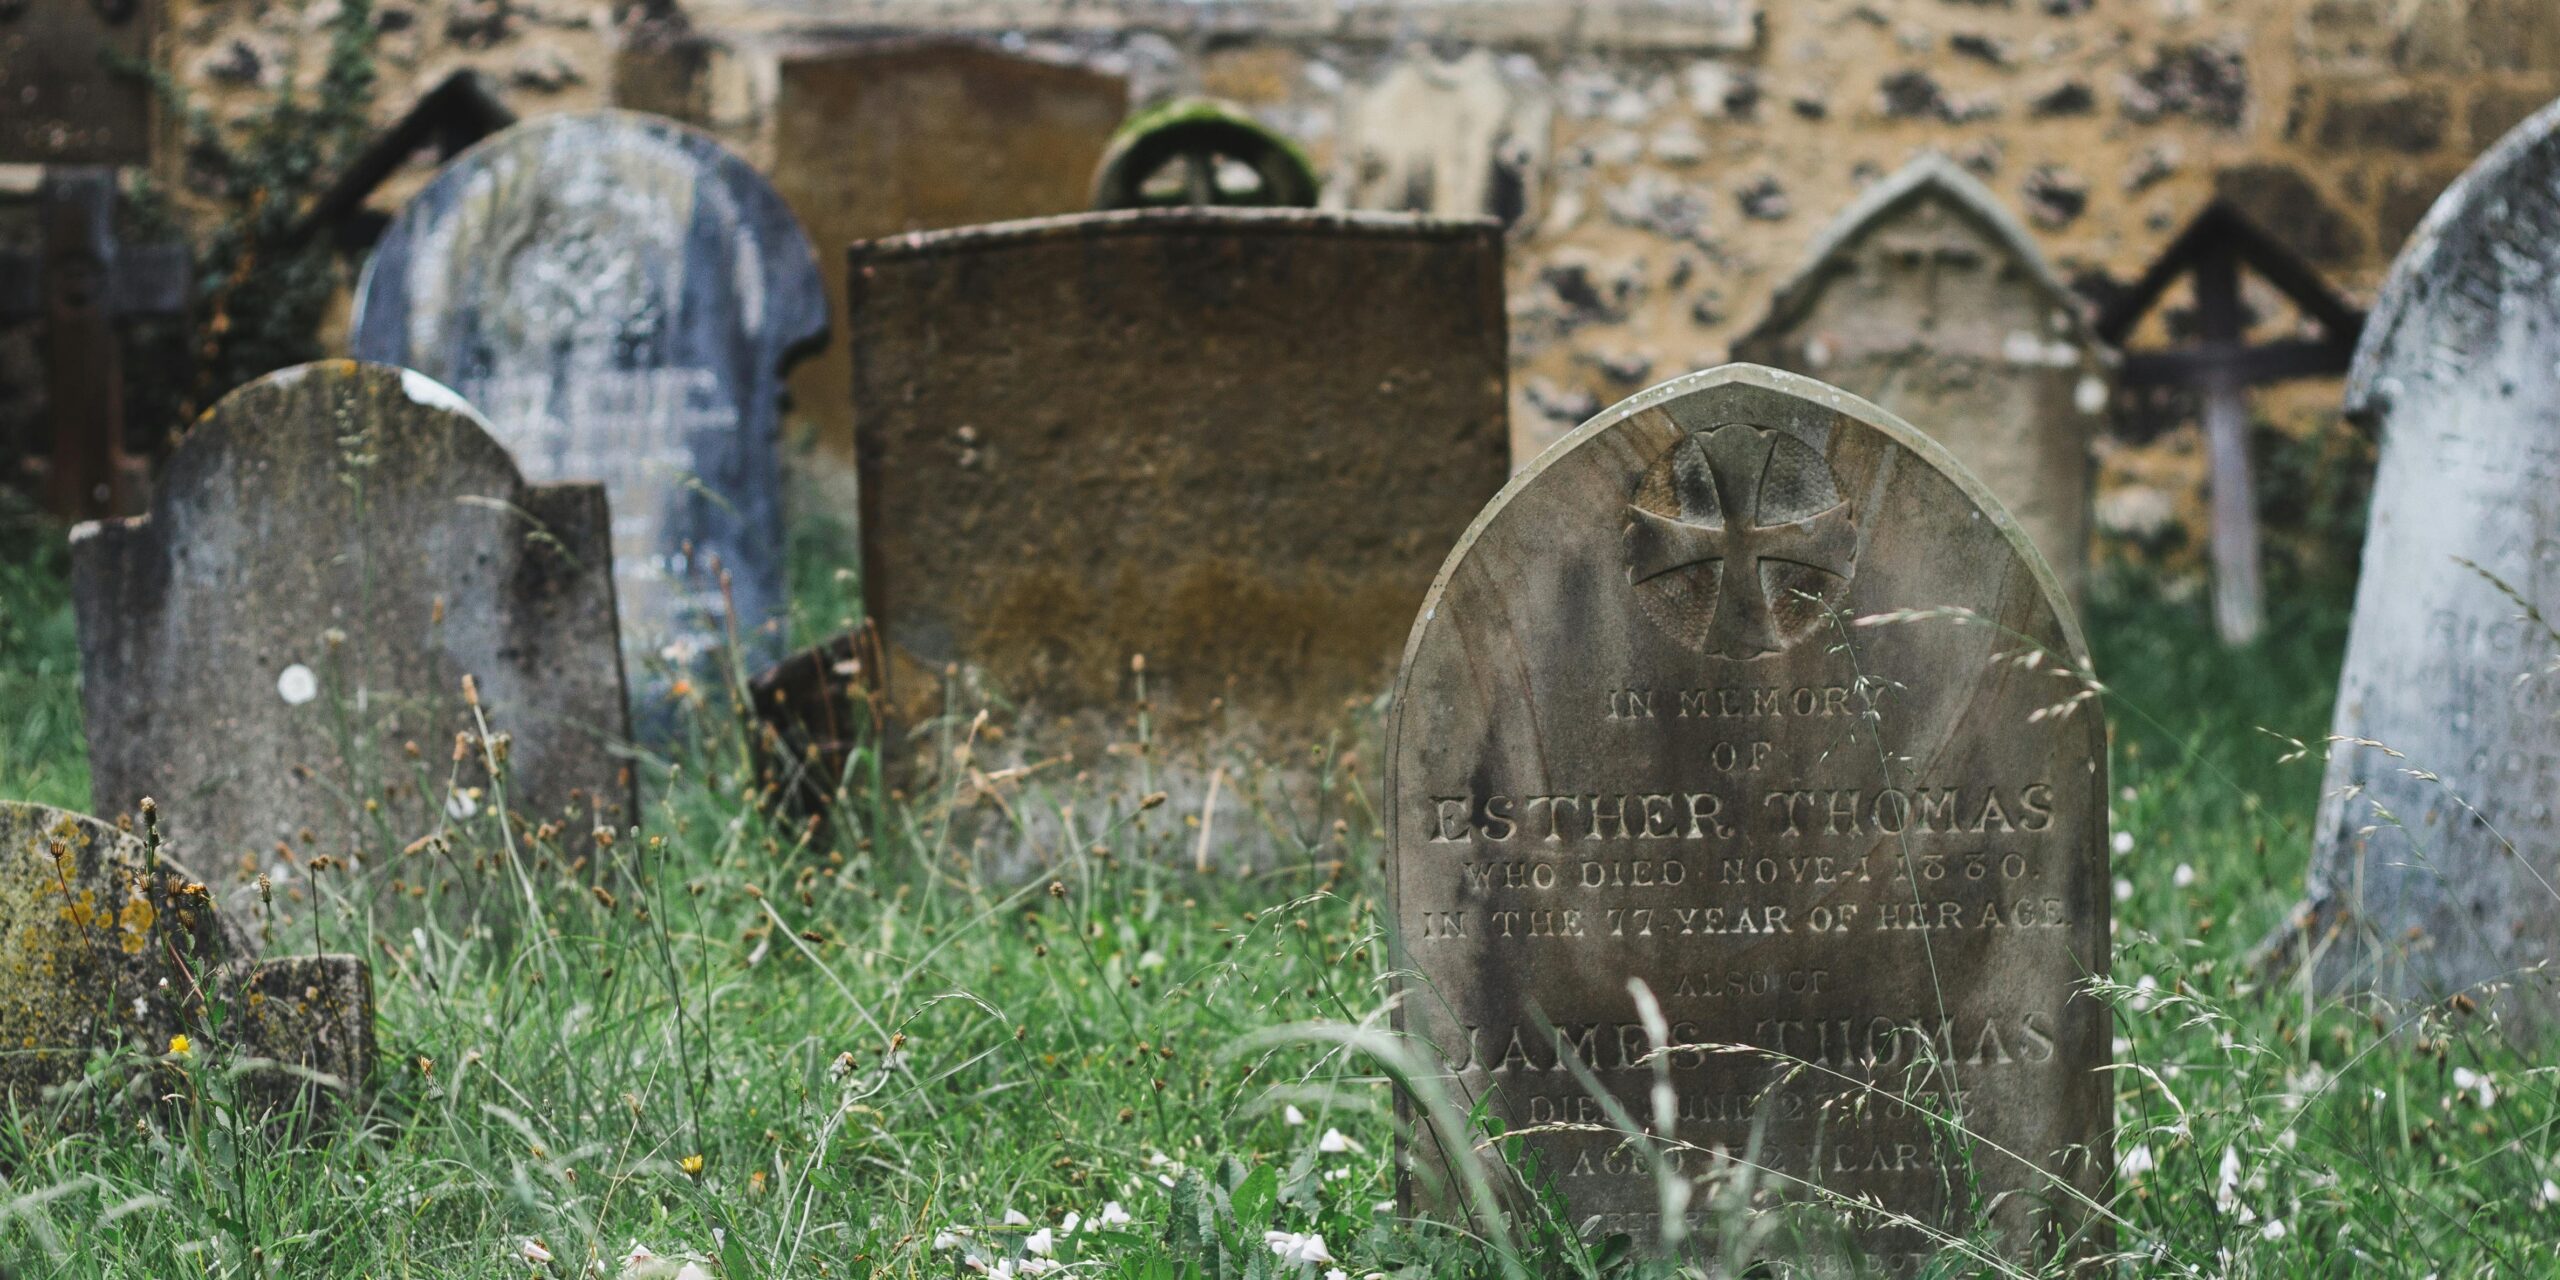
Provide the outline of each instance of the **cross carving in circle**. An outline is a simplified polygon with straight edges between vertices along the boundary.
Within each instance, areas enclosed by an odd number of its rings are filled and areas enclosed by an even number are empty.
[[[1772,483],[1772,470],[1783,445],[1805,453],[1813,466],[1828,468],[1808,447],[1781,433],[1738,423],[1688,435],[1675,449],[1669,470],[1679,513],[1670,516],[1632,503],[1628,509],[1628,571],[1631,585],[1712,563],[1718,565],[1715,601],[1706,639],[1709,652],[1744,658],[1782,650],[1788,642],[1778,629],[1762,567],[1772,562],[1806,566],[1842,578],[1848,577],[1856,550],[1856,528],[1848,507],[1826,483],[1820,491],[1831,501],[1818,510],[1803,511],[1803,486]]]

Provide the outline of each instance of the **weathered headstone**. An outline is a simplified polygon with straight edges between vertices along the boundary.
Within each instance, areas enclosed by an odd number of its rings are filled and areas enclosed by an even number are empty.
[[[1313,207],[1317,202],[1321,182],[1296,144],[1237,107],[1211,99],[1183,99],[1157,106],[1123,124],[1094,176],[1092,206],[1100,210],[1188,207]]]
[[[1819,241],[1810,264],[1778,289],[1766,319],[1734,345],[1735,357],[1821,378],[1919,423],[1992,489],[2035,542],[2076,602],[2089,561],[2092,443],[2109,404],[2112,355],[2089,336],[2076,298],[2055,276],[2025,230],[1978,181],[1941,156],[1924,155],[1866,192]]]
[[[20,1108],[40,1106],[48,1089],[76,1080],[94,1049],[121,1048],[150,1058],[170,1053],[177,1037],[205,1037],[205,995],[218,994],[231,1008],[224,1035],[251,1055],[333,1077],[345,1090],[360,1090],[374,1059],[370,974],[359,959],[341,955],[290,956],[253,964],[245,935],[219,918],[210,889],[182,864],[111,825],[46,806],[0,801],[0,998],[0,1024],[8,1028],[8,1052],[0,1055],[0,1103]],[[289,1105],[309,1077],[268,1073],[251,1080],[261,1099],[272,1105]]]
[[[41,3],[0,3],[0,103],[0,164],[116,165],[145,163],[149,160],[154,92],[147,68],[163,7],[161,0],[45,0]]]
[[[2550,288],[2560,253],[2560,105],[2523,122],[2444,193],[2401,254],[2367,323],[2348,385],[2348,410],[2376,426],[2382,443],[2316,838],[2303,943],[2327,985],[2369,986],[2413,999],[2489,993],[2481,984],[2514,980],[2523,999],[2506,1002],[2545,1027],[2560,1022],[2551,964],[2560,951],[2560,703],[2552,662],[2560,647],[2549,620],[2560,603],[2560,401],[2560,308]]]
[[[844,244],[903,233],[1075,212],[1087,207],[1093,173],[1128,108],[1128,85],[1120,76],[1012,55],[976,41],[886,41],[783,60],[775,109],[775,185],[818,245],[826,298],[844,298]],[[819,444],[850,463],[853,451],[848,353],[833,334],[824,348],[792,371],[793,415],[812,424]]]
[[[1546,453],[1480,516],[1443,569],[1410,639],[1389,725],[1389,888],[1405,1027],[1438,1054],[1460,1106],[1482,1099],[1512,1132],[1556,1124],[1525,1139],[1581,1227],[1654,1241],[1666,1225],[1642,1140],[1630,1143],[1575,1077],[1572,1056],[1642,1125],[1660,1124],[1639,980],[1659,1003],[1663,1034],[1676,1051],[1665,1069],[1678,1180],[1729,1172],[1710,1151],[1753,1160],[1782,1199],[1837,1191],[1961,1234],[1977,1187],[2010,1254],[2032,1253],[2081,1228],[2111,1174],[2111,1014],[2083,985],[2109,964],[2104,728],[2081,674],[2083,644],[2056,581],[2015,524],[1946,452],[1896,417],[1818,382],[1734,364],[1665,384],[1605,412]],[[1442,1173],[1462,1151],[1424,1126],[1408,1148],[1407,1204],[1447,1209]],[[1857,1246],[1894,1275],[1931,1248],[1921,1231],[1848,1214]],[[1712,1217],[1702,1192],[1672,1227],[1697,1231]]]
[[[1179,730],[1214,713],[1280,726],[1334,726],[1348,697],[1373,697],[1390,682],[1397,645],[1439,553],[1505,476],[1505,332],[1499,228],[1491,223],[1266,211],[1185,211],[1079,215],[856,244],[850,251],[849,335],[862,468],[865,600],[889,647],[888,691],[908,725],[919,722],[956,663],[1033,712],[1053,716],[1135,705],[1138,655],[1157,726]]]
[[[810,246],[779,197],[749,165],[705,135],[651,116],[604,112],[545,116],[508,129],[466,152],[414,198],[379,242],[360,287],[351,345],[357,357],[414,368],[453,387],[483,411],[531,480],[601,480],[612,500],[617,595],[636,674],[685,664],[722,641],[731,616],[752,650],[773,647],[766,625],[782,611],[784,563],[778,423],[785,360],[823,332],[825,314]],[[666,702],[641,679],[643,709],[654,722]]]
[[[469,677],[492,732],[509,733],[505,805],[581,849],[595,827],[635,821],[632,784],[609,746],[628,737],[604,493],[596,484],[528,486],[480,417],[444,387],[415,372],[341,361],[283,370],[231,394],[197,423],[169,459],[149,515],[77,527],[71,551],[94,799],[100,811],[128,812],[146,795],[157,801],[172,841],[210,874],[264,870],[291,884],[295,865],[321,855],[375,869],[410,841],[500,799],[474,751],[456,752],[456,736],[479,727],[463,687]]]

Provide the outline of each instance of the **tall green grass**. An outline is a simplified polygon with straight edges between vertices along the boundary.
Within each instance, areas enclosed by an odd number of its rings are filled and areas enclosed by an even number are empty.
[[[1316,756],[1340,812],[1264,873],[1192,873],[1196,830],[1169,808],[1023,785],[1005,794],[1057,832],[1041,875],[996,882],[950,852],[938,815],[974,802],[958,790],[888,802],[820,835],[762,814],[747,740],[713,696],[681,756],[647,761],[653,809],[600,893],[482,813],[451,832],[452,872],[425,875],[390,849],[367,871],[492,904],[477,930],[431,909],[385,911],[365,885],[315,874],[317,945],[363,952],[375,965],[384,1058],[365,1120],[299,1137],[255,1122],[235,1106],[234,1066],[212,1050],[95,1064],[98,1081],[151,1070],[166,1098],[89,1132],[21,1122],[0,1132],[0,1257],[26,1276],[495,1277],[617,1275],[635,1246],[723,1277],[1095,1273],[1140,1277],[1593,1276],[1665,1269],[1529,1212],[1504,1225],[1412,1223],[1393,1212],[1386,991],[1369,752]],[[2284,757],[2325,732],[2344,614],[2335,595],[2294,599],[2256,650],[2224,653],[2195,611],[2124,593],[2102,596],[2089,621],[2116,731],[2119,1055],[2119,1275],[2549,1275],[2560,1194],[2552,1057],[2469,1015],[2309,998],[2244,963],[2299,892],[2319,761]],[[75,657],[58,552],[26,531],[0,563],[0,796],[83,805]],[[837,539],[802,545],[804,637],[851,614]],[[1739,1268],[1736,1253],[1693,1261],[1707,1275]],[[2004,1270],[1950,1255],[1945,1274]]]

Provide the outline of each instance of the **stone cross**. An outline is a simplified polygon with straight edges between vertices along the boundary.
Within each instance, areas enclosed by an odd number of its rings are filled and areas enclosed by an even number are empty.
[[[2114,355],[2089,333],[2078,298],[2058,279],[2025,229],[1980,182],[1944,157],[1927,153],[1868,190],[1821,238],[1808,265],[1778,288],[1765,319],[1734,344],[1735,357],[1811,375],[1872,399],[1928,430],[2003,499],[2077,600],[2089,561],[2092,446],[2109,404]]]
[[[2111,1010],[2087,989],[2109,961],[2106,739],[2070,606],[2039,553],[1983,486],[1921,431],[1867,402],[1797,375],[1733,364],[1673,381],[1610,409],[1540,456],[1472,523],[1418,614],[1388,719],[1388,890],[1401,1028],[1438,1071],[1407,1096],[1400,1196],[1409,1211],[1459,1213],[1476,1137],[1444,1128],[1481,1105],[1521,1142],[1583,1230],[1672,1248],[1727,1221],[1709,1202],[1720,1181],[1746,1177],[1773,1197],[1765,1212],[1844,1219],[1857,1260],[1907,1275],[1938,1248],[1926,1229],[1966,1235],[1986,1201],[1996,1250],[2014,1259],[2108,1252],[2099,1215],[2112,1171]],[[1838,1208],[1861,1198],[1902,1219]]]
[[[45,234],[38,254],[0,253],[0,323],[39,321],[45,325],[47,411],[53,425],[53,452],[41,462],[48,510],[67,520],[128,513],[138,508],[144,484],[144,463],[124,453],[123,371],[116,322],[127,317],[182,315],[189,306],[192,259],[184,243],[128,246],[115,236],[116,181],[113,169],[96,166],[49,167],[39,193]]]
[[[2560,346],[2560,303],[2550,284],[2560,273],[2560,105],[2520,124],[2442,194],[2396,262],[2364,331],[2348,386],[2348,411],[2379,431],[2381,450],[2315,838],[2307,907],[2289,941],[2317,962],[2322,987],[2372,989],[2419,1002],[2464,995],[2502,1005],[2525,1028],[2560,1027],[2560,897],[2560,686],[2553,673],[2560,646],[2550,620],[2560,612]]]
[[[1102,210],[1186,207],[1311,207],[1317,203],[1320,183],[1308,161],[1293,143],[1237,108],[1209,99],[1188,99],[1162,105],[1132,118],[1119,131],[1094,177],[1092,207]]]
[[[535,481],[601,480],[613,502],[616,586],[644,724],[656,734],[671,711],[667,691],[735,627],[753,656],[776,648],[785,603],[779,418],[786,361],[825,330],[825,312],[809,242],[772,187],[750,165],[704,134],[652,116],[606,112],[542,116],[494,135],[457,159],[411,201],[378,243],[359,288],[351,346],[358,357],[416,369],[453,387],[487,414],[501,440]]]
[[[591,853],[590,833],[637,820],[633,786],[613,747],[628,739],[604,495],[596,485],[529,486],[482,419],[448,389],[415,372],[343,361],[286,369],[233,392],[193,427],[168,460],[148,515],[75,528],[71,555],[93,793],[100,812],[130,812],[144,796],[156,799],[169,837],[224,889],[269,875],[285,907],[303,892],[304,865],[324,856],[378,882],[426,873],[400,864],[402,848],[460,822],[515,815],[518,844],[552,845],[571,858]],[[482,719],[510,738],[504,782],[487,773]]]
[[[2107,306],[2094,325],[2102,340],[2121,346],[2181,278],[2190,282],[2195,306],[2195,342],[2185,351],[2132,353],[2124,362],[2121,382],[2130,393],[2157,388],[2188,388],[2200,393],[2210,469],[2215,622],[2225,644],[2243,644],[2256,637],[2265,622],[2256,490],[2249,450],[2249,387],[2308,377],[2345,374],[2365,319],[2301,258],[2227,202],[2215,201],[2179,234],[2130,290]],[[2317,329],[2317,335],[2251,343],[2240,290],[2243,266],[2275,288]]]

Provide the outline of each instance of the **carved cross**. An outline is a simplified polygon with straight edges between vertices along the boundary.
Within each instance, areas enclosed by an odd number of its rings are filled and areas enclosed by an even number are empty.
[[[1761,568],[1767,562],[1799,564],[1837,576],[1847,577],[1854,556],[1856,531],[1845,502],[1794,519],[1768,509],[1768,471],[1781,437],[1743,424],[1729,424],[1684,439],[1672,467],[1673,489],[1681,511],[1673,517],[1630,504],[1629,581],[1638,583],[1712,562],[1718,565],[1716,601],[1709,627],[1708,650],[1729,656],[1748,657],[1784,649]]]

